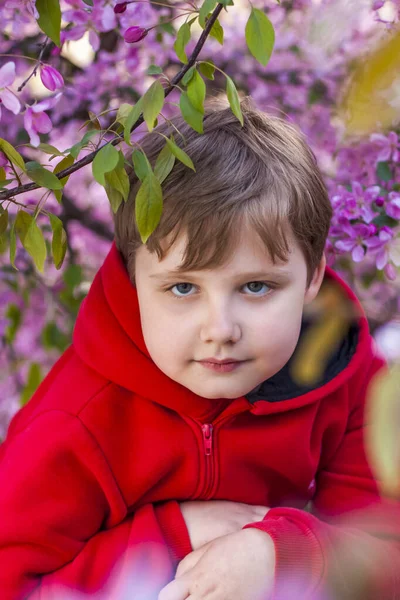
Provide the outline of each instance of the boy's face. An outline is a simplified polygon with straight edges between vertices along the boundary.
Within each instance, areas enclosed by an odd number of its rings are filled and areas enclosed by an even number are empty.
[[[280,370],[290,358],[298,341],[304,305],[312,301],[318,292],[324,274],[325,257],[321,261],[307,289],[307,267],[302,253],[293,236],[289,238],[291,251],[288,262],[273,264],[264,246],[258,237],[244,229],[236,250],[227,264],[212,270],[205,270],[172,276],[171,271],[181,265],[186,237],[180,236],[160,263],[156,253],[151,254],[144,245],[136,253],[135,275],[144,341],[151,357],[162,372],[199,396],[211,399],[224,398],[231,399],[243,396]],[[200,362],[207,358],[243,360],[232,370],[219,370],[206,367]]]

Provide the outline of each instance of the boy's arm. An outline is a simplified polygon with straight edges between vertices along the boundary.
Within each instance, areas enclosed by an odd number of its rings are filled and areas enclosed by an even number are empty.
[[[127,508],[103,453],[90,433],[78,418],[61,411],[48,411],[35,419],[21,431],[13,431],[0,448],[0,595],[2,600],[18,600],[27,598],[40,583],[41,576],[52,572],[71,562],[83,553],[87,543],[100,529],[112,527],[124,520],[127,514]],[[160,509],[159,515],[163,524],[157,525],[158,516],[153,508],[141,518],[139,529],[129,529],[131,536],[144,534],[147,524],[154,535],[154,540],[164,548],[165,561],[170,563],[172,570],[174,561],[168,550],[168,543],[173,542],[177,559],[190,550],[185,524],[177,504],[166,508],[168,516]],[[124,550],[118,543],[111,551]],[[107,564],[111,565],[113,557],[110,550]],[[101,557],[97,567],[101,569]]]
[[[285,584],[295,584],[306,597],[320,590],[327,584],[342,585],[338,598],[357,598],[361,588],[361,597],[382,600],[400,597],[400,503],[381,498],[366,459],[363,440],[366,390],[373,376],[385,363],[379,358],[374,358],[366,369],[366,380],[350,416],[345,436],[335,455],[327,466],[320,471],[317,477],[317,492],[313,502],[317,516],[295,508],[272,508],[261,522],[248,524],[244,528],[255,527],[269,534],[274,541],[276,554],[276,582],[278,589]],[[357,592],[352,588],[353,584],[357,586]]]

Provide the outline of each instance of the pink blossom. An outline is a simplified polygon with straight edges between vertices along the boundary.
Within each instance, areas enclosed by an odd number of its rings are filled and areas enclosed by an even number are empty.
[[[44,111],[54,107],[54,106],[58,101],[61,96],[61,92],[55,96],[46,99],[35,105],[27,107],[24,116],[24,126],[30,138],[31,146],[38,147],[40,143],[40,139],[38,133],[49,133],[52,128],[52,123],[50,117]]]
[[[0,104],[2,103],[9,110],[15,114],[19,114],[21,108],[19,100],[16,97],[8,88],[8,86],[12,85],[14,81],[16,76],[15,69],[15,63],[11,61],[1,67],[0,72]],[[1,105],[0,107],[0,119],[1,117]]]
[[[40,70],[40,74],[41,80],[44,86],[48,89],[53,92],[57,89],[64,87],[64,80],[62,76],[57,69],[51,66],[47,65],[42,65]]]
[[[387,136],[377,133],[375,133],[370,136],[370,140],[377,145],[380,150],[377,156],[377,162],[384,161],[393,160],[394,162],[398,162],[399,156],[399,149],[400,147],[397,133],[391,131]]]
[[[386,208],[386,214],[392,218],[400,221],[400,193],[396,192],[390,192],[388,195],[389,201],[386,205],[385,210]]]
[[[376,252],[376,256],[375,260],[377,269],[381,270],[386,268],[388,264],[393,263],[396,267],[400,267],[400,236],[395,236],[394,232],[389,227],[385,226],[381,228],[378,236],[364,242],[370,250]],[[386,269],[390,275],[392,270],[390,269]]]
[[[349,225],[342,228],[343,231],[349,238],[336,241],[335,247],[342,252],[351,252],[352,260],[357,263],[362,261],[365,255],[366,251],[365,247],[367,238],[371,237],[371,230],[366,224],[357,224],[353,226]]]

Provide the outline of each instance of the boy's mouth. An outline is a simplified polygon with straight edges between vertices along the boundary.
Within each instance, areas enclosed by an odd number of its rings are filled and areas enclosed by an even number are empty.
[[[246,361],[239,361],[235,359],[224,359],[223,361],[219,361],[216,359],[205,359],[198,362],[204,367],[214,371],[214,372],[225,373],[233,371]]]

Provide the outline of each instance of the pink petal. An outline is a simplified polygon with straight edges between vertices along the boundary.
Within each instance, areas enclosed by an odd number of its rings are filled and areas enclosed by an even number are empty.
[[[11,61],[3,66],[0,70],[0,88],[3,88],[9,86],[14,82],[16,74],[15,71],[15,63]]]
[[[99,37],[95,31],[94,30],[90,30],[89,35],[89,41],[94,51],[97,52],[100,46],[100,41]]]
[[[392,264],[389,263],[385,266],[384,271],[384,272],[386,276],[390,281],[394,281],[395,280],[397,276],[397,272],[395,268]]]
[[[354,247],[355,244],[353,240],[340,240],[335,243],[335,247],[342,251],[347,252],[351,251]]]
[[[21,107],[19,101],[15,96],[13,93],[6,89],[5,89],[0,93],[0,97],[5,107],[16,115],[20,113]]]
[[[34,113],[38,113],[49,109],[54,107],[60,99],[62,95],[61,91],[54,96],[49,97],[45,99],[33,106],[31,108]]]
[[[381,145],[386,145],[388,142],[387,138],[383,134],[373,133],[370,137],[370,141],[378,143]]]
[[[32,110],[29,106],[26,110],[24,117],[24,126],[30,138],[30,142],[33,147],[38,147],[40,143],[40,139],[36,131],[33,127],[33,119],[32,121],[33,114]]]
[[[44,133],[49,133],[52,128],[52,123],[49,117],[46,113],[43,112],[39,113],[33,113],[32,117],[32,121],[33,127],[37,132]]]
[[[376,260],[376,266],[380,271],[384,268],[388,261],[388,253],[386,249],[385,248],[381,250],[377,253]]]
[[[352,253],[352,258],[354,262],[360,262],[364,259],[365,253],[365,252],[362,246],[357,245],[353,250]]]

